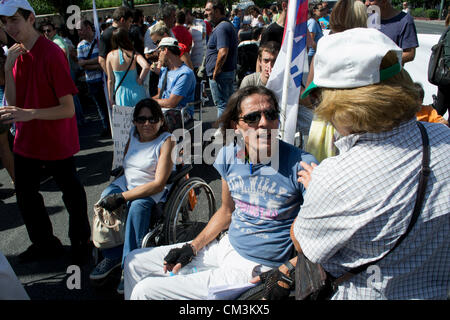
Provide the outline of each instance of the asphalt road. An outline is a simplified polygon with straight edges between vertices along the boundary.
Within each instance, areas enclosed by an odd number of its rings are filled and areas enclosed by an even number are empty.
[[[83,266],[80,271],[81,280],[80,288],[69,289],[71,281],[73,273],[66,273],[70,263],[68,231],[68,216],[61,198],[61,194],[52,180],[45,183],[40,187],[47,208],[53,224],[54,233],[62,242],[66,249],[66,255],[60,259],[36,263],[20,264],[17,260],[17,255],[26,250],[31,243],[17,207],[12,185],[5,169],[0,169],[0,251],[6,256],[31,299],[36,300],[91,300],[122,299],[115,292],[120,274],[116,274],[108,281],[100,286],[90,283],[88,276],[93,267],[93,261]],[[109,172],[111,168],[113,147],[112,140],[98,138],[101,131],[99,120],[93,107],[84,103],[85,114],[89,122],[84,126],[80,128],[80,138],[81,150],[75,157],[78,172],[86,190],[88,203],[88,208],[92,208],[94,203],[98,201],[100,194],[110,182]],[[199,164],[194,166],[191,176],[197,176],[203,178],[214,190],[218,207],[220,203],[220,177],[211,165]],[[431,22],[415,20],[418,33],[442,34],[445,28],[442,22]],[[204,130],[210,128],[216,117],[216,110],[209,101],[203,112]]]
[[[446,29],[444,22],[445,21],[439,20],[430,21],[422,20],[417,20],[416,18],[415,22],[417,33],[430,34],[442,34]]]

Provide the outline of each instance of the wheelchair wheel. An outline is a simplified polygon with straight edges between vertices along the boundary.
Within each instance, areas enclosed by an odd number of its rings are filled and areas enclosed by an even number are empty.
[[[192,177],[181,183],[170,197],[166,205],[166,219],[164,225],[164,237],[168,245],[171,244],[189,241],[195,238],[204,228],[216,210],[216,206],[215,197],[213,191],[210,187],[203,179],[196,177]]]

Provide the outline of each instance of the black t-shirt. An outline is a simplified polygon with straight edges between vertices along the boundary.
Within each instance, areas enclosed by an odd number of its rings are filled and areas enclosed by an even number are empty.
[[[260,45],[261,45],[269,41],[275,41],[279,43],[281,45],[283,37],[284,31],[284,27],[282,27],[275,22],[272,22],[264,31],[261,36],[261,38]]]
[[[133,24],[130,28],[129,35],[134,47],[134,48],[138,54],[144,55],[144,42],[143,37],[141,33],[141,29],[142,28],[137,25]]]
[[[112,33],[118,28],[111,26],[104,30],[100,37],[99,42],[99,56],[100,56],[106,59],[107,54],[112,50],[111,39],[112,37]]]

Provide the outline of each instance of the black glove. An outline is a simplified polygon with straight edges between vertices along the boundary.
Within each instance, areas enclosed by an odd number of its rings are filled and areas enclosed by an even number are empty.
[[[268,271],[261,274],[260,276],[261,282],[265,284],[264,289],[263,295],[264,299],[269,300],[281,300],[285,299],[289,296],[292,286],[293,288],[294,281],[290,278],[277,269],[273,269]],[[289,288],[282,287],[278,284],[278,280],[279,281],[283,282],[289,285]]]
[[[111,212],[117,209],[118,208],[122,205],[126,203],[126,201],[121,193],[116,193],[108,195],[99,201],[99,206]]]
[[[186,265],[191,262],[195,255],[194,249],[191,245],[186,243],[183,247],[179,248],[175,248],[169,251],[169,252],[164,259],[167,265],[175,265],[179,263],[180,263],[183,268]]]

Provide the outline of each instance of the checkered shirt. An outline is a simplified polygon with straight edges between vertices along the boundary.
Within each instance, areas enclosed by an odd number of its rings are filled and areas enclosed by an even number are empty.
[[[312,178],[306,193],[304,203],[294,224],[294,233],[304,253],[312,262],[319,263],[334,276],[340,276],[350,269],[381,258],[393,247],[400,236],[405,233],[411,218],[417,193],[422,157],[422,141],[419,129],[414,121],[408,121],[391,131],[377,134],[370,133],[349,135],[337,141],[336,145],[341,153],[337,156],[326,159],[313,171]],[[375,265],[340,285],[332,299],[446,299],[449,287],[450,267],[450,129],[441,124],[425,123],[431,147],[430,165],[432,172],[429,178],[422,210],[414,227],[401,245]]]

